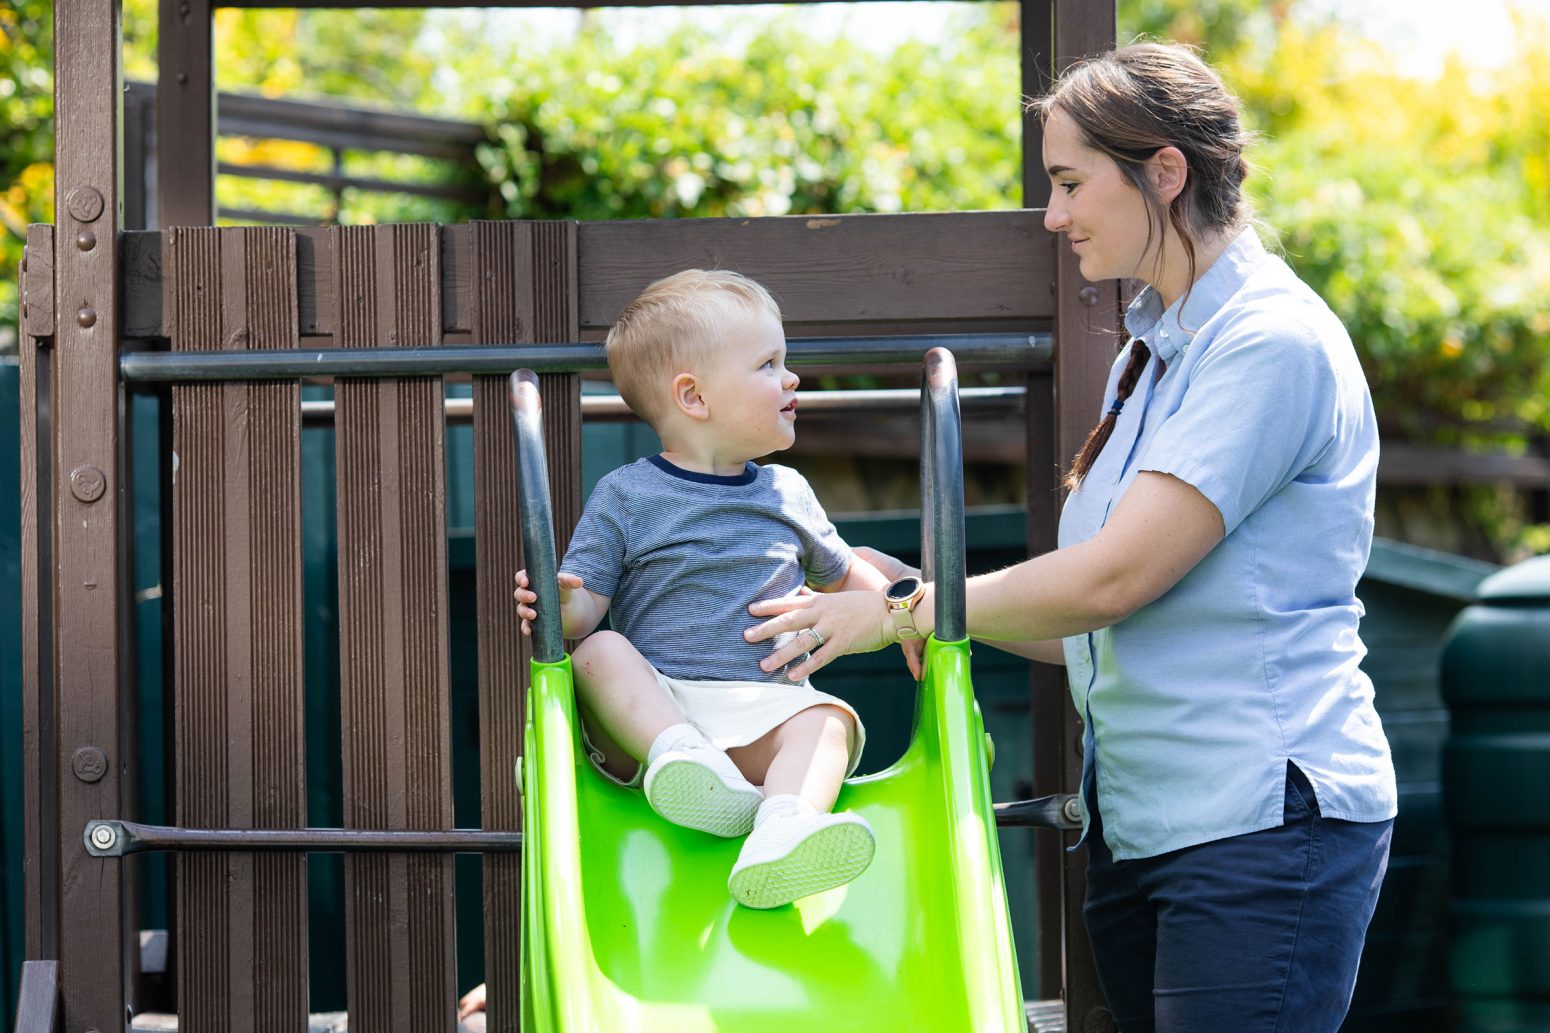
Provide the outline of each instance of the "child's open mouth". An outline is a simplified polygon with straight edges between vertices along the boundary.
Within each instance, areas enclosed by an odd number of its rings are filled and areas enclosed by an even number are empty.
[[[780,411],[786,413],[794,414],[797,408],[798,403],[795,397],[791,402]]]

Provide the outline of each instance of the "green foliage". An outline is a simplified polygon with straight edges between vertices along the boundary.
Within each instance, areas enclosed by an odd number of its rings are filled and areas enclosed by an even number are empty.
[[[629,218],[700,215],[749,216],[809,213],[1003,207],[1019,203],[1019,111],[1015,46],[993,22],[975,18],[944,45],[910,42],[882,56],[845,37],[819,44],[790,17],[769,23],[743,44],[728,44],[704,29],[682,27],[657,43],[623,49],[605,26],[591,21],[569,49],[532,54],[491,87],[498,142],[482,155],[513,217]]]
[[[0,351],[15,322],[18,302],[16,273],[25,244],[27,224],[52,221],[52,128],[53,108],[51,62],[52,4],[47,0],[14,0],[0,9]]]

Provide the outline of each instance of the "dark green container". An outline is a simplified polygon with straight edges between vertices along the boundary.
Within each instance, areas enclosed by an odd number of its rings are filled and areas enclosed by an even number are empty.
[[[1467,1033],[1525,1033],[1550,1029],[1550,555],[1506,569],[1481,583],[1476,601],[1455,620],[1441,661],[1443,692],[1451,709],[1452,731],[1444,756],[1445,813],[1452,833],[1454,865],[1450,970],[1459,1013],[1458,1029]]]

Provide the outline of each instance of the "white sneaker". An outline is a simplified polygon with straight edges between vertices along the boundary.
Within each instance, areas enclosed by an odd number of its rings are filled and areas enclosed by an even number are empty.
[[[843,813],[771,815],[750,833],[730,874],[728,886],[733,897],[745,907],[760,909],[772,908],[848,883],[867,869],[875,853],[875,837],[868,823],[857,814]]]
[[[646,770],[643,786],[648,802],[660,816],[672,823],[728,838],[746,835],[752,827],[756,812],[764,797],[760,790],[749,782],[725,753],[708,744],[690,745],[661,754]]]

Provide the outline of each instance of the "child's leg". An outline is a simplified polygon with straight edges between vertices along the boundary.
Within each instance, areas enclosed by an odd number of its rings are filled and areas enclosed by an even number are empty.
[[[746,841],[729,878],[729,890],[741,904],[755,908],[770,908],[850,882],[869,867],[876,843],[866,819],[851,813],[830,814],[849,765],[849,741],[854,728],[851,716],[837,706],[819,705],[800,712],[751,746],[729,751],[750,778],[762,772],[766,799],[757,812],[755,828]]]
[[[657,813],[672,823],[723,836],[738,836],[748,833],[763,795],[746,781],[731,760],[690,723],[674,700],[661,688],[654,670],[628,640],[614,632],[598,632],[579,645],[572,658],[579,700],[603,734],[593,737],[590,725],[587,733],[594,747],[605,754],[603,768],[623,781],[629,781],[644,763],[643,786],[648,802]]]
[[[832,808],[849,766],[849,746],[854,730],[853,718],[841,708],[829,705],[818,705],[802,710],[752,744],[727,751],[751,782],[762,783],[767,798],[783,795],[799,796],[818,812],[827,812]]]
[[[644,762],[653,743],[665,729],[685,722],[685,716],[672,699],[659,689],[654,670],[629,641],[613,631],[599,631],[582,641],[573,652],[572,665],[581,704],[604,734],[593,738],[594,745],[606,754],[605,767],[617,773],[616,765],[630,769],[629,761]],[[614,757],[616,747],[628,757]]]

